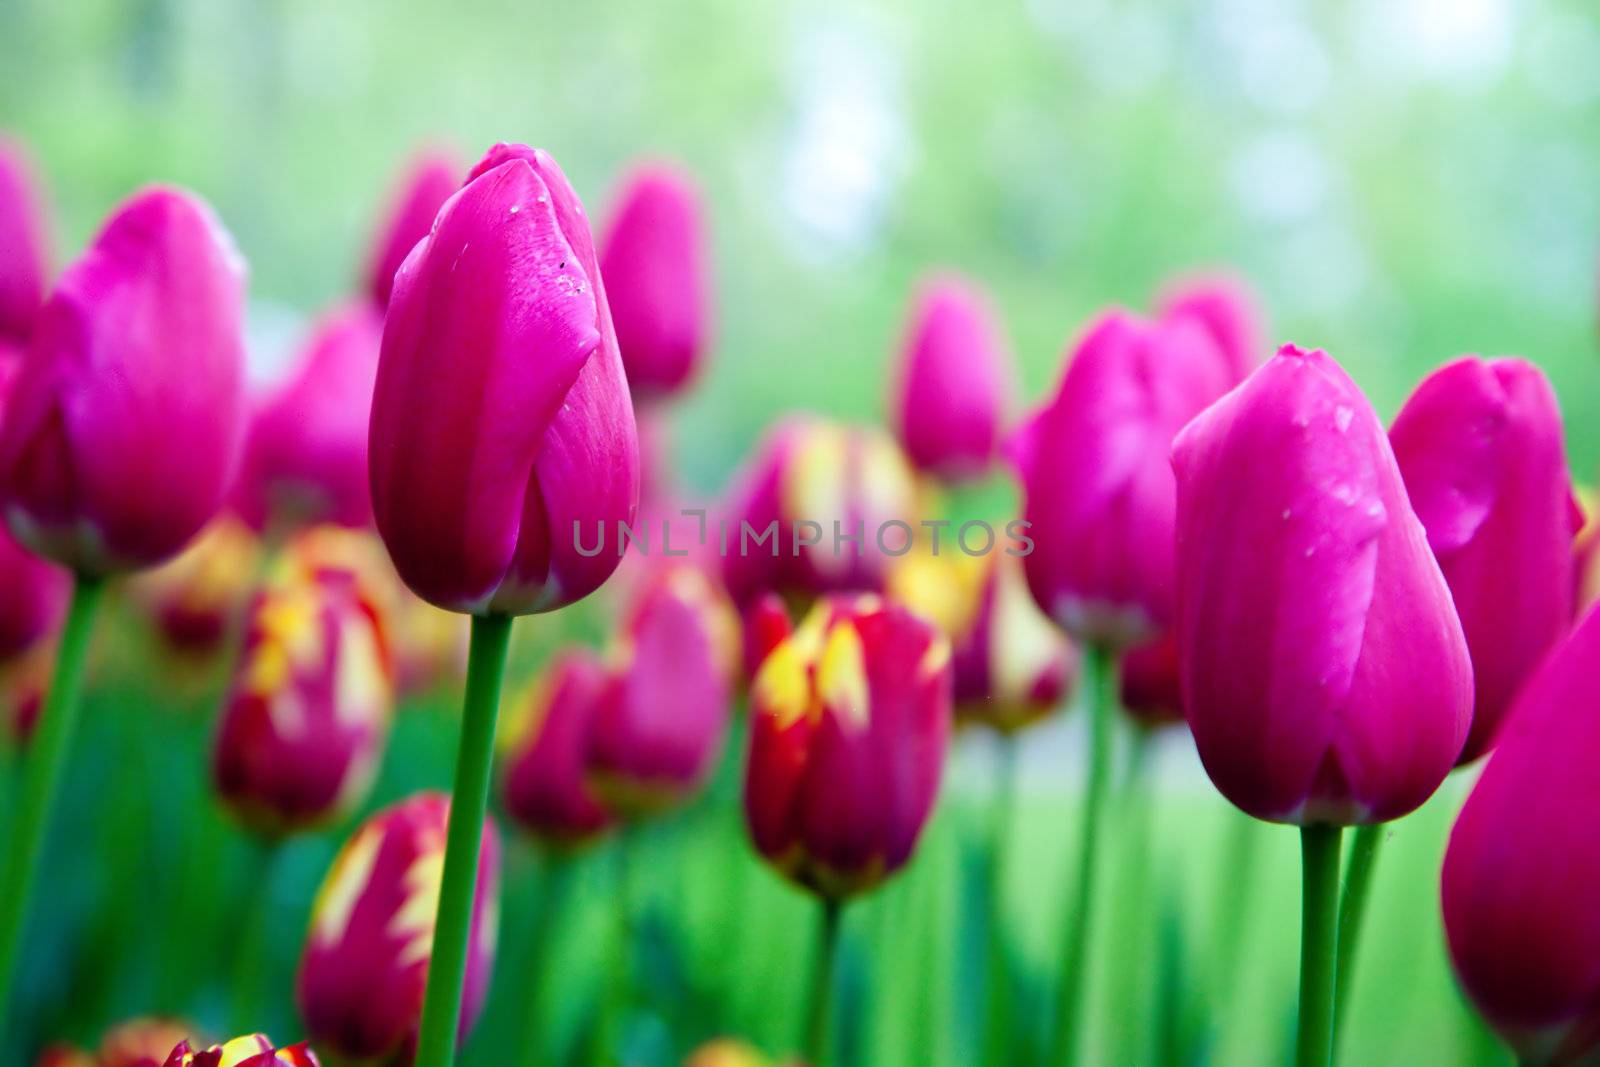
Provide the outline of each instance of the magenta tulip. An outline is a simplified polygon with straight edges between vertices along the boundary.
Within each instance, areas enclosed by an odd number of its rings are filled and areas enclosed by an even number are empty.
[[[1561,420],[1555,394],[1542,372],[1523,360],[1463,358],[1436,371],[1421,383],[1397,416],[1390,437],[1410,499],[1450,588],[1472,658],[1475,692],[1474,719],[1459,761],[1468,763],[1487,751],[1522,682],[1571,624],[1575,583],[1573,542],[1579,522],[1564,450]]]
[[[1036,548],[1024,560],[1032,595],[1045,612],[1081,642],[1119,650],[1149,639],[1173,622],[1174,482],[1168,458],[1173,435],[1231,384],[1222,358],[1207,333],[1189,319],[1149,322],[1115,309],[1100,316],[1074,346],[1059,393],[1025,428],[1015,453],[1026,497],[1025,513]]]
[[[419,794],[378,812],[361,825],[341,849],[316,896],[296,988],[297,1002],[311,1040],[328,1054],[359,1062],[409,1063],[415,1046],[431,952],[445,850],[449,798],[443,792]],[[498,918],[500,846],[493,823],[486,820],[480,853],[458,1038],[466,1036],[482,1008],[493,963]]]
[[[0,494],[11,531],[28,548],[89,575],[147,567],[177,553],[217,512],[229,487],[243,426],[243,265],[229,238],[205,204],[181,191],[156,187],[137,194],[119,208],[84,255],[69,267],[42,310],[0,429]]]
[[[372,515],[367,453],[370,413],[384,318],[365,303],[351,303],[329,312],[316,326],[300,360],[285,381],[264,398],[253,414],[238,477],[234,503],[243,518],[258,530],[329,521],[352,527],[370,526]]]
[[[14,541],[4,526],[0,523],[0,664],[23,653],[56,628],[64,611],[70,578],[61,568],[28,552]],[[17,364],[0,356],[0,426],[4,426],[6,402]]]
[[[995,456],[1012,388],[1011,358],[995,313],[985,296],[971,282],[953,275],[939,275],[923,283],[915,297],[890,396],[890,420],[910,460],[919,469],[949,481],[961,480],[986,474]]]
[[[1169,632],[1148,643],[1130,649],[1122,658],[1120,684],[1121,705],[1138,724],[1151,729],[1185,721],[1176,636]]]
[[[710,276],[701,198],[693,180],[676,166],[662,163],[641,165],[629,175],[618,194],[601,241],[600,264],[615,321],[617,340],[634,398],[641,401],[677,392],[695,375],[709,343]]]
[[[554,161],[541,150],[498,144],[474,170],[466,186],[442,208],[432,233],[414,249],[396,276],[384,330],[370,432],[371,489],[377,526],[403,579],[426,601],[463,613],[523,614],[553,610],[588,595],[610,575],[618,560],[616,552],[580,553],[600,529],[631,520],[638,499],[639,463],[632,409],[583,208]]]
[[[508,719],[502,743],[505,754],[504,793],[507,812],[517,823],[536,837],[559,846],[576,846],[592,841],[613,825],[613,819],[586,779],[589,742],[597,709],[610,680],[602,664],[586,651],[575,649],[558,654],[537,684],[508,707]]]
[[[779,872],[820,896],[839,900],[875,886],[908,862],[938,794],[951,720],[952,686],[949,643],[933,627],[908,611],[872,596],[821,600],[798,629],[767,657],[751,689],[751,738],[744,793],[747,824],[756,848]]]
[[[223,1044],[197,1051],[185,1040],[172,1050],[162,1067],[319,1067],[319,1060],[305,1042],[291,1046],[277,1047],[266,1035],[255,1034],[233,1039]]]
[[[1287,823],[1343,825],[1387,821],[1411,811],[1434,791],[1455,762],[1471,722],[1472,672],[1462,628],[1420,522],[1412,511],[1387,437],[1361,390],[1328,355],[1287,346],[1236,390],[1204,412],[1179,435],[1172,454],[1177,478],[1178,651],[1186,710],[1201,758],[1213,782],[1234,805],[1259,818]]]
[[[0,136],[0,361],[24,347],[34,327],[44,296],[48,263],[48,240],[43,201],[31,162],[19,144]]]
[[[1259,299],[1244,280],[1227,274],[1202,274],[1180,279],[1165,288],[1158,299],[1159,313],[1166,319],[1191,318],[1208,331],[1224,358],[1234,383],[1242,381],[1260,364],[1266,352],[1267,335]]]
[[[428,235],[441,206],[458,189],[460,171],[456,163],[444,153],[437,150],[429,150],[421,153],[412,161],[396,189],[388,212],[375,235],[369,256],[366,277],[366,291],[379,309],[385,308],[391,298],[394,276],[416,244]]]

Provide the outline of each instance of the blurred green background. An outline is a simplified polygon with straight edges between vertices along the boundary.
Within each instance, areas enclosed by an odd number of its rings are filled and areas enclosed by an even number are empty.
[[[305,317],[352,289],[398,168],[421,142],[446,142],[465,163],[495,139],[525,140],[552,149],[599,218],[619,170],[641,153],[677,156],[699,176],[709,197],[717,270],[717,342],[708,374],[678,410],[680,459],[693,486],[715,491],[766,424],[789,407],[874,419],[911,284],[929,266],[950,265],[979,278],[1003,308],[1030,398],[1048,388],[1068,337],[1108,301],[1142,307],[1174,271],[1229,263],[1257,285],[1271,310],[1273,340],[1326,347],[1352,371],[1387,416],[1426,369],[1462,351],[1526,354],[1549,371],[1563,400],[1575,470],[1585,480],[1600,464],[1595,302],[1600,193],[1600,29],[1590,0],[1442,0],[962,3],[940,0],[402,4],[375,0],[0,0],[0,123],[40,160],[58,221],[58,261],[74,253],[117,199],[151,179],[188,184],[215,203],[252,263],[254,359],[263,378],[281,361]],[[28,958],[30,1036],[93,1040],[109,1022],[158,1009],[224,1027],[248,888],[258,879],[248,847],[211,807],[200,769],[211,698],[110,668],[94,692]],[[1129,904],[1111,858],[1096,966],[1107,975],[1132,960],[1133,1000],[1096,981],[1091,1062],[1152,1062],[1162,1010],[1161,975],[1215,1039],[1194,1044],[1214,1063],[1281,1062],[1293,1024],[1297,875],[1293,833],[1266,827],[1253,881],[1227,865],[1237,818],[1211,791],[1181,735],[1158,745],[1152,889]],[[643,831],[644,994],[628,1030],[641,1063],[663,1063],[716,1032],[742,1033],[781,1053],[793,1042],[812,918],[807,905],[746,855],[727,780],[681,819]],[[848,919],[843,1022],[849,1063],[972,1063],[983,955],[970,938],[992,752],[969,738],[917,865]],[[1467,784],[1453,780],[1425,810],[1398,824],[1383,860],[1351,1018],[1346,1063],[1459,1063],[1483,1051],[1444,967],[1435,898],[1442,837]],[[501,1064],[527,1037],[526,1004],[549,997],[556,1021],[533,1040],[569,1045],[606,964],[594,949],[612,911],[609,852],[590,854],[555,929],[553,976],[538,990],[524,967],[540,898],[540,863],[521,845],[510,852],[500,972],[468,1063]],[[1024,997],[1049,989],[1073,833],[1080,753],[1072,717],[1029,740],[1008,895]],[[284,993],[314,887],[337,838],[296,841],[274,876],[263,951],[270,980],[244,1014],[284,1038],[299,1031]],[[454,721],[442,705],[403,712],[375,803],[448,780]],[[1208,949],[1220,900],[1248,893],[1249,931],[1236,982],[1207,982]]]

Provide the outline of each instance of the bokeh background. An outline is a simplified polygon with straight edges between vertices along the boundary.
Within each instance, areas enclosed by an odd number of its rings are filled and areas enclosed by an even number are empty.
[[[640,154],[680,158],[705,186],[715,238],[717,340],[708,373],[676,413],[678,457],[691,487],[713,493],[777,414],[797,406],[854,419],[876,419],[908,292],[924,269],[951,265],[982,281],[1002,309],[1030,399],[1049,387],[1069,337],[1105,303],[1142,307],[1173,272],[1224,263],[1239,269],[1265,296],[1275,339],[1328,348],[1389,416],[1425,370],[1460,352],[1525,354],[1547,369],[1562,398],[1575,472],[1587,481],[1600,465],[1600,367],[1595,314],[1600,195],[1600,22],[1588,0],[1220,0],[1216,2],[871,0],[403,4],[377,0],[0,0],[0,123],[39,159],[55,212],[58,261],[76,252],[115,201],[152,179],[190,185],[214,203],[252,264],[253,372],[269,380],[314,312],[352,289],[398,168],[421,143],[445,143],[465,161],[499,138],[548,146],[599,217],[619,172]],[[243,887],[259,876],[247,845],[209,805],[202,771],[206,684],[162,677],[93,690],[67,817],[45,877],[47,906],[29,950],[32,1037],[93,1038],[109,1021],[158,1009],[225,1026]],[[1097,968],[1130,956],[1200,988],[1211,914],[1229,893],[1254,894],[1238,988],[1164,992],[1147,980],[1128,1004],[1098,983],[1094,1045],[1110,1060],[1123,1031],[1154,1026],[1164,995],[1217,1024],[1203,1054],[1216,1063],[1277,1062],[1291,1034],[1297,880],[1293,834],[1263,829],[1263,858],[1249,887],[1232,882],[1224,849],[1233,820],[1177,735],[1161,751],[1154,888],[1119,914],[1113,860]],[[798,1011],[810,918],[805,902],[746,858],[726,781],[679,821],[643,834],[647,996],[629,1026],[640,1063],[666,1063],[712,1033],[740,1032],[782,1052]],[[963,741],[951,786],[914,871],[852,915],[845,960],[846,1047],[860,1064],[970,1063],[982,954],[964,933],[977,866],[966,843],[985,818],[990,753],[980,737]],[[1482,1049],[1444,965],[1435,898],[1442,837],[1467,785],[1453,780],[1425,810],[1397,824],[1382,867],[1350,1025],[1348,1063],[1452,1062]],[[584,950],[606,923],[611,870],[603,851],[587,861],[577,902],[555,925],[561,967],[542,990],[518,970],[538,909],[539,862],[519,846],[510,855],[498,990],[466,1062],[502,1064],[500,1049],[526,1040],[525,1003],[549,997],[557,1022],[534,1039],[568,1047],[603,967]],[[1071,718],[1029,743],[1009,894],[1022,973],[1050,974],[1070,852],[1080,750]],[[338,836],[295,842],[275,877],[260,952],[281,985],[292,968],[308,899]],[[401,718],[375,803],[447,780],[454,722],[446,699]],[[246,1013],[286,1039],[298,1031],[288,1000],[269,983]],[[588,624],[580,618],[520,651],[525,667]]]

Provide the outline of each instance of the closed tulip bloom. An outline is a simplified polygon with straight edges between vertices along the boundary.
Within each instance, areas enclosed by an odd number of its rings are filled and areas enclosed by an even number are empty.
[[[984,295],[971,282],[953,275],[941,275],[924,282],[915,297],[890,396],[890,420],[908,457],[918,469],[949,481],[984,475],[995,458],[1012,387],[1011,358],[995,314]]]
[[[216,514],[228,490],[243,425],[243,263],[208,207],[187,192],[157,187],[136,194],[117,210],[84,255],[69,267],[44,306],[0,428],[0,495],[11,532],[28,548],[82,572],[101,574],[146,567],[174,555]]]
[[[1122,706],[1137,723],[1147,728],[1156,728],[1185,721],[1176,636],[1169,632],[1148,643],[1132,648],[1124,655],[1120,667],[1120,701]]]
[[[236,517],[226,512],[218,516],[193,543],[173,559],[136,578],[131,588],[135,600],[153,622],[168,647],[180,652],[202,655],[216,651],[233,632],[248,605],[262,547],[254,532]]]
[[[599,703],[610,681],[604,667],[592,654],[578,648],[559,653],[538,681],[525,694],[510,703],[501,738],[505,808],[510,816],[533,836],[560,846],[576,846],[594,840],[613,825],[613,817],[599,800],[587,778],[589,741]]]
[[[1025,494],[1025,513],[1036,548],[1023,561],[1030,588],[1041,609],[1082,642],[1118,649],[1146,641],[1173,622],[1174,595],[1172,550],[1175,492],[1169,454],[1173,435],[1232,384],[1210,336],[1190,319],[1149,322],[1115,309],[1100,316],[1076,344],[1057,396],[1026,426],[1015,454]]]
[[[740,669],[740,631],[737,617],[721,590],[697,566],[665,565],[645,581],[624,623],[609,666],[611,678],[602,696],[590,738],[587,758],[590,776],[608,808],[626,816],[646,815],[673,806],[700,788],[721,750],[731,709],[733,683]]]
[[[444,793],[424,792],[370,816],[341,849],[314,900],[311,923],[296,985],[297,1004],[313,1043],[343,1060],[409,1063],[413,1054],[423,1001],[443,869],[449,799]],[[481,1012],[493,963],[498,924],[500,845],[491,820],[486,820],[480,855],[459,1033],[463,1039]]]
[[[580,553],[578,540],[632,518],[638,497],[638,454],[632,409],[583,208],[556,164],[544,151],[498,144],[474,170],[466,186],[445,204],[430,235],[415,248],[398,272],[384,330],[370,432],[371,484],[376,523],[401,576],[417,594],[438,606],[464,613],[523,614],[553,610],[588,595],[608,577],[618,562],[617,552]]]
[[[1176,440],[1172,456],[1177,478],[1178,651],[1185,707],[1201,758],[1212,780],[1228,799],[1252,816],[1277,822],[1350,824],[1389,821],[1414,809],[1434,791],[1456,761],[1470,724],[1473,673],[1450,593],[1407,496],[1388,439],[1364,394],[1330,356],[1287,346],[1240,387],[1203,413]]]
[[[165,1062],[164,1067],[320,1067],[318,1059],[305,1042],[279,1049],[264,1035],[256,1034],[231,1040],[222,1045],[212,1046],[201,1051],[194,1051],[186,1040],[174,1048]]]
[[[253,413],[238,477],[235,504],[243,518],[257,529],[329,521],[354,528],[371,525],[372,511],[368,475],[368,427],[383,324],[382,315],[365,303],[351,303],[327,313],[314,329],[299,362],[287,379],[265,398]]]
[[[456,163],[443,153],[436,150],[428,150],[418,155],[409,165],[394,193],[388,212],[375,235],[369,256],[366,277],[366,290],[379,310],[389,303],[395,274],[415,245],[428,235],[440,208],[459,186],[460,172]]]
[[[1243,279],[1224,273],[1210,273],[1181,278],[1163,290],[1157,302],[1160,314],[1167,319],[1189,317],[1204,327],[1212,337],[1224,359],[1234,383],[1241,381],[1259,365],[1266,354],[1267,332],[1259,298]]]
[[[606,284],[627,379],[637,401],[678,392],[692,378],[703,358],[709,340],[710,274],[700,193],[691,178],[673,164],[653,163],[638,167],[624,182],[601,240],[600,265]]]
[[[1475,689],[1474,719],[1459,761],[1470,762],[1488,749],[1520,685],[1571,624],[1575,579],[1573,543],[1579,520],[1564,450],[1561,419],[1554,391],[1540,370],[1525,360],[1466,358],[1449,364],[1425,378],[1398,414],[1390,435],[1410,499],[1451,590],[1472,658]]]
[[[48,242],[43,201],[32,165],[21,146],[7,138],[0,137],[0,357],[24,346],[33,329],[44,295],[47,274]]]
[[[769,654],[751,688],[751,738],[744,793],[747,824],[757,851],[784,875],[823,897],[841,899],[873,887],[908,862],[939,789],[951,720],[951,672],[949,643],[933,626],[904,609],[871,596],[823,599],[791,637]]]

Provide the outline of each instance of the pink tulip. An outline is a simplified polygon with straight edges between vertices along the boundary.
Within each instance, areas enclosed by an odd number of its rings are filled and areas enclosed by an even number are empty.
[[[459,167],[449,156],[437,150],[427,150],[413,158],[393,195],[390,207],[375,236],[369,255],[365,289],[380,310],[390,301],[394,276],[416,244],[428,235],[440,208],[459,186]]]
[[[875,596],[821,600],[794,634],[767,657],[751,689],[751,737],[744,792],[746,820],[757,851],[788,878],[822,896],[842,899],[877,885],[908,862],[938,793],[951,721],[950,645],[932,626],[903,608],[885,605]]]
[[[1266,352],[1267,336],[1259,299],[1243,279],[1228,274],[1216,273],[1195,275],[1179,279],[1164,289],[1158,299],[1159,312],[1164,319],[1191,318],[1207,330],[1225,359],[1233,384],[1243,380],[1260,364]]]
[[[1025,428],[1014,450],[1026,497],[1025,513],[1036,548],[1024,560],[1033,597],[1047,614],[1081,642],[1115,648],[1141,643],[1171,624],[1174,607],[1173,563],[1174,483],[1168,458],[1173,435],[1230,385],[1226,368],[1208,334],[1187,318],[1153,323],[1116,309],[1100,316],[1075,345],[1059,393]]]
[[[1287,346],[1237,389],[1204,412],[1179,435],[1172,453],[1177,479],[1178,652],[1186,711],[1200,757],[1220,792],[1247,813],[1273,822],[1346,824],[1388,821],[1414,809],[1436,789],[1455,762],[1469,727],[1473,679],[1466,644],[1447,586],[1410,504],[1386,434],[1361,390],[1326,353]]]
[[[1600,708],[1596,708],[1595,665],[1600,662],[1600,613],[1592,610],[1531,676],[1515,700],[1493,750],[1451,833],[1442,871],[1442,914],[1454,967],[1465,990],[1490,1024],[1520,1052],[1519,1062],[1546,1064],[1592,1063],[1600,1047],[1600,913],[1593,904],[1600,889],[1600,854],[1593,832],[1600,810],[1594,767],[1600,764]]]
[[[0,359],[23,348],[32,332],[43,300],[48,269],[48,240],[42,194],[31,162],[20,145],[0,136]]]
[[[70,578],[67,572],[27,551],[13,540],[4,525],[0,523],[0,664],[21,654],[37,643],[44,635],[55,631],[64,611]],[[0,355],[0,427],[5,423],[5,407],[18,366],[15,361]]]
[[[1132,648],[1124,655],[1120,667],[1120,703],[1133,719],[1143,727],[1151,729],[1185,721],[1176,636],[1169,632],[1148,643]]]
[[[588,595],[608,577],[619,561],[616,552],[580,553],[600,528],[631,520],[637,503],[639,464],[633,413],[583,209],[555,162],[544,151],[498,144],[473,171],[466,186],[445,204],[429,237],[417,245],[397,274],[385,324],[370,432],[371,487],[376,523],[401,576],[423,599],[456,612],[520,614],[553,610]]]
[[[261,402],[252,418],[239,473],[234,503],[243,518],[258,530],[304,523],[333,522],[352,527],[370,526],[372,515],[367,452],[371,404],[383,325],[382,316],[366,303],[350,303],[328,313],[316,326],[299,363],[286,380]]]
[[[616,198],[601,241],[600,266],[611,302],[617,337],[633,396],[640,401],[677,392],[695,375],[708,345],[710,308],[710,278],[701,197],[692,177],[672,164],[650,163],[639,166],[628,176]]]
[[[1564,451],[1560,413],[1553,389],[1538,368],[1522,360],[1464,358],[1426,377],[1396,417],[1390,437],[1411,500],[1449,585],[1471,652],[1475,687],[1474,718],[1460,761],[1466,763],[1486,752],[1522,682],[1571,624],[1575,581],[1573,541],[1579,522]]]
[[[1000,432],[1012,390],[1011,358],[995,313],[984,294],[971,283],[955,275],[940,275],[923,282],[915,298],[890,397],[890,420],[910,460],[919,469],[952,482],[986,474],[997,451]]]
[[[181,190],[154,188],[138,193],[119,208],[83,256],[68,268],[40,315],[0,429],[0,497],[11,532],[28,548],[82,572],[100,574],[147,567],[177,553],[217,512],[229,487],[243,426],[243,265],[229,238],[205,204]]]
[[[502,747],[506,755],[504,775],[505,804],[508,814],[534,836],[561,846],[576,846],[592,841],[613,825],[613,819],[587,781],[588,748],[596,712],[610,679],[601,663],[585,651],[574,649],[558,654],[537,684],[527,693],[508,705],[508,720],[502,736]]]
[[[443,868],[449,797],[427,791],[378,812],[361,825],[337,855],[313,903],[311,923],[297,981],[296,999],[309,1036],[328,1054],[356,1062],[409,1063],[414,1050],[432,947],[435,915]],[[459,1034],[464,1038],[481,1012],[493,963],[498,913],[500,846],[492,821],[486,821],[480,856]]]

